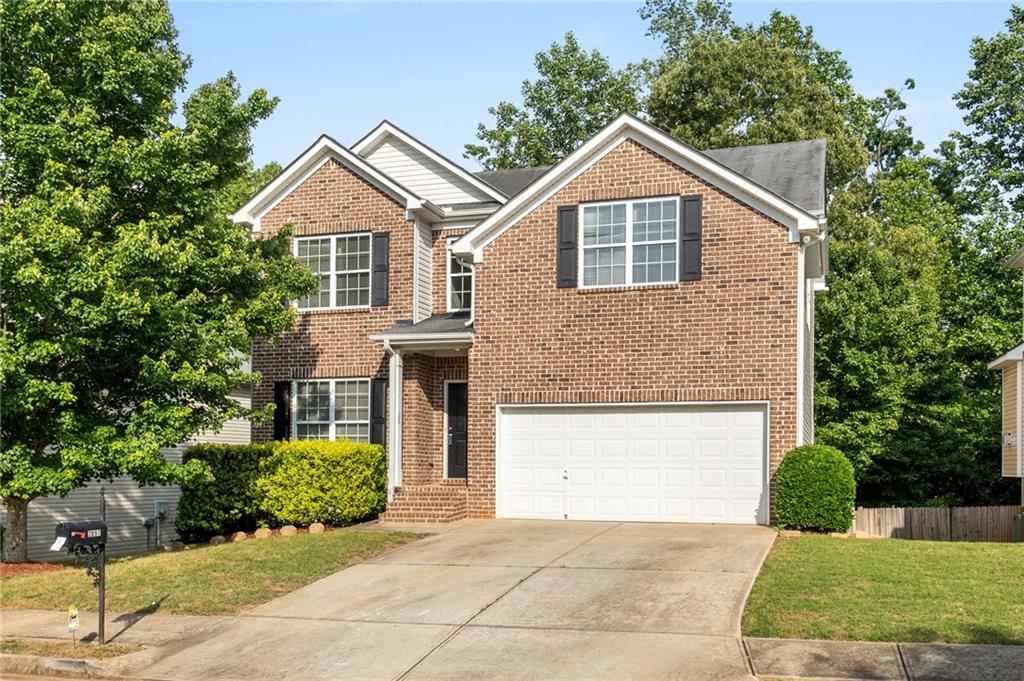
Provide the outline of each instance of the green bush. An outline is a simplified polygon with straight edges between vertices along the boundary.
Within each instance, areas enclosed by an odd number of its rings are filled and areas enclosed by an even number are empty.
[[[315,522],[339,524],[367,517],[383,511],[386,503],[386,461],[384,451],[380,445],[357,443],[345,440],[336,442],[320,441],[293,441],[277,443],[270,458],[264,460],[256,485],[262,494],[260,507],[279,522],[305,525]]]
[[[852,465],[838,449],[824,445],[805,445],[794,449],[786,454],[775,475],[775,495],[777,520],[780,527],[821,531],[847,532],[852,524],[856,487]]]
[[[261,496],[256,481],[260,473],[260,462],[272,455],[273,443],[250,445],[199,444],[191,447],[183,454],[183,461],[199,460],[207,465],[213,477],[183,484],[176,519],[176,528],[182,540],[189,542],[204,541],[212,535],[254,530],[266,517],[259,505]]]

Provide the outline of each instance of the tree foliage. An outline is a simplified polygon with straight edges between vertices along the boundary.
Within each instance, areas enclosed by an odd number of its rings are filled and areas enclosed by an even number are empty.
[[[0,123],[4,161],[2,203],[0,207],[0,324],[1,440],[0,491],[9,509],[17,505],[18,527],[10,529],[8,559],[24,557],[24,505],[35,496],[67,493],[89,480],[129,474],[142,483],[170,482],[201,473],[201,467],[168,465],[159,450],[247,412],[228,395],[254,378],[242,368],[254,336],[274,337],[294,322],[281,302],[311,288],[310,276],[288,253],[286,235],[256,242],[226,219],[225,203],[251,187],[250,132],[277,104],[260,89],[243,98],[232,74],[196,88],[178,114],[173,97],[183,89],[190,62],[175,45],[177,34],[166,4],[157,2],[26,2],[1,4],[2,34]]]
[[[587,53],[579,44],[572,32],[567,32],[562,43],[553,42],[547,51],[536,54],[535,62],[538,78],[533,81],[525,80],[522,85],[522,107],[504,101],[488,110],[495,120],[492,128],[480,123],[476,134],[482,144],[467,144],[465,156],[477,160],[487,169],[512,168],[553,164],[571,152],[620,113],[639,111],[641,72],[638,68],[613,69],[605,56],[596,50]]]
[[[732,19],[727,2],[702,0],[694,5],[681,0],[647,2],[642,13],[651,21],[650,33],[663,36],[667,53],[658,63],[647,106],[651,122],[699,149],[822,138],[827,139],[827,181],[830,192],[843,186],[862,173],[869,159],[861,131],[868,117],[868,101],[857,94],[851,84],[852,72],[839,53],[822,48],[815,39],[812,28],[804,26],[794,17],[775,11],[763,25],[737,25]]]

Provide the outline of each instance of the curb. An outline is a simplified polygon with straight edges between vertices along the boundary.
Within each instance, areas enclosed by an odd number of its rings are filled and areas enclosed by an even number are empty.
[[[117,675],[104,668],[85,660],[49,657],[20,654],[0,654],[0,674],[12,674],[48,676],[75,678],[108,679],[118,679],[125,681],[128,677]]]

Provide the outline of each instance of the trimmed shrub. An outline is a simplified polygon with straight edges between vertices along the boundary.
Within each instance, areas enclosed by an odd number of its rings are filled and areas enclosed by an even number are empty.
[[[384,450],[380,445],[360,443],[344,440],[336,442],[320,441],[293,441],[277,443],[270,458],[263,461],[256,485],[262,494],[260,508],[281,523],[308,525],[312,523],[341,524],[370,516],[382,511],[386,503],[386,460]]]
[[[838,449],[824,445],[806,445],[796,448],[787,453],[777,470],[775,477],[775,496],[777,521],[780,527],[818,531],[847,532],[851,526],[853,518],[856,488],[853,469],[849,461]]]
[[[192,481],[182,485],[175,525],[179,535],[186,542],[204,541],[216,534],[227,535],[237,531],[252,531],[266,518],[259,505],[261,494],[255,483],[261,471],[260,462],[272,455],[273,443],[251,445],[197,444],[186,450],[182,458],[183,462],[198,460],[207,464],[212,477]]]

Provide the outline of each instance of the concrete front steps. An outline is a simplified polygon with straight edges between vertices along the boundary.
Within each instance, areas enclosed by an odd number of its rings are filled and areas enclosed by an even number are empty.
[[[380,518],[381,522],[424,523],[443,523],[452,522],[466,518],[468,514],[467,490],[464,485],[442,484],[444,485],[407,485],[395,490],[394,498]]]

